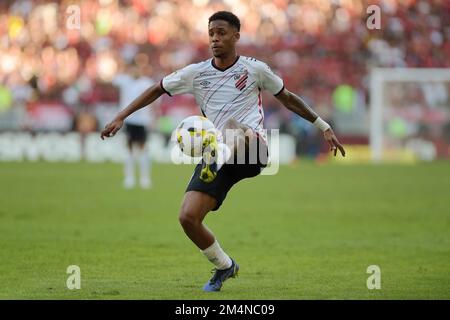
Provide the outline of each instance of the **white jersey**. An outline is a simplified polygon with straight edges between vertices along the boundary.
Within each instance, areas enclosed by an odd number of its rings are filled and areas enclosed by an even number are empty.
[[[267,64],[250,57],[239,56],[234,64],[222,71],[215,66],[212,58],[199,63],[189,65],[161,79],[161,86],[165,92],[171,95],[190,93],[194,95],[197,103],[200,107],[202,114],[212,121],[217,129],[222,130],[225,123],[228,119],[233,118],[239,122],[244,124],[263,135],[263,124],[264,114],[262,106],[261,90],[266,90],[275,95],[281,92],[284,87],[282,79],[273,73]]]
[[[126,107],[136,98],[152,85],[153,85],[154,81],[146,77],[134,78],[129,75],[125,74],[119,74],[113,79],[112,83],[120,88],[120,105],[122,110]],[[129,116],[125,119],[125,123],[143,126],[147,127],[153,119],[152,118],[152,114],[150,108],[145,107],[135,112]]]

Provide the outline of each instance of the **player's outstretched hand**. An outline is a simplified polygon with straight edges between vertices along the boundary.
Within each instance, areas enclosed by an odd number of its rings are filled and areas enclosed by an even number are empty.
[[[101,133],[101,139],[104,140],[104,137],[111,137],[115,135],[120,129],[123,125],[123,120],[118,120],[116,119],[106,125],[104,129]]]
[[[338,148],[343,157],[345,157],[345,151],[343,147],[338,140],[333,131],[330,127],[329,129],[324,132],[324,137],[330,146],[330,151],[334,152],[334,156],[338,155],[337,154],[337,153]]]

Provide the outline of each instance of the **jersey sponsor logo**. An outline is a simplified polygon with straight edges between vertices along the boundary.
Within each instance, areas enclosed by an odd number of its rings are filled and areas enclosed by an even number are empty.
[[[248,72],[246,71],[240,76],[236,76],[234,77],[235,81],[235,87],[241,91],[246,87],[248,76]]]
[[[198,74],[200,75],[197,76],[202,77],[203,77],[215,75],[218,73],[215,71],[204,71]]]

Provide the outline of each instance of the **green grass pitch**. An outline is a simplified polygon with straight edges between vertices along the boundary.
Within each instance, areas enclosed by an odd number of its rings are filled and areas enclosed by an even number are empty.
[[[319,165],[304,161],[297,167],[282,166],[276,176],[262,176],[242,181],[232,189],[219,212],[208,215],[206,223],[214,232],[223,248],[242,265],[239,276],[226,282],[220,293],[205,293],[200,290],[209,277],[212,266],[184,234],[178,222],[178,210],[193,166],[155,165],[153,169],[154,189],[147,191],[138,190],[126,191],[121,188],[122,168],[119,164],[24,163],[0,163],[0,299],[450,299],[450,162],[414,165]],[[78,265],[81,269],[81,290],[69,290],[66,286],[68,265]],[[381,290],[369,290],[366,285],[368,265],[378,265],[381,269]]]

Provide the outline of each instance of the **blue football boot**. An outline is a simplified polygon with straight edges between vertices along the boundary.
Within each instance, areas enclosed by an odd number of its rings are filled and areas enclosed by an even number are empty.
[[[237,276],[239,270],[239,266],[232,258],[232,264],[230,268],[222,270],[215,269],[215,272],[213,276],[205,285],[203,289],[205,291],[211,292],[220,291],[224,281],[225,281],[229,278],[233,278]]]

